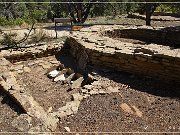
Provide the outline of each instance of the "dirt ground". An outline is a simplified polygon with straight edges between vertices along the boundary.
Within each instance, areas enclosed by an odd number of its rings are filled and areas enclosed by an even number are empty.
[[[78,113],[74,116],[68,117],[62,121],[59,127],[62,132],[63,127],[69,127],[72,132],[138,132],[180,132],[180,116],[179,112],[180,108],[180,88],[178,84],[174,84],[171,82],[165,82],[158,80],[154,80],[150,78],[135,76],[127,73],[117,72],[109,70],[108,69],[105,73],[101,67],[102,71],[98,71],[99,79],[104,81],[103,85],[119,86],[119,93],[115,93],[100,95],[96,95],[92,96],[86,100],[81,103]],[[122,103],[126,103],[129,105],[133,105],[137,107],[142,113],[142,117],[140,117],[126,113],[120,107]]]
[[[104,94],[94,95],[82,101],[77,114],[61,119],[56,132],[65,132],[64,127],[69,127],[71,132],[141,132],[180,132],[180,116],[179,112],[180,108],[180,88],[179,84],[157,80],[141,76],[137,76],[123,72],[118,72],[100,67],[89,67],[89,73],[93,72],[95,77],[101,82],[101,87],[102,91],[106,86],[119,87],[119,93]],[[43,67],[47,67],[47,61],[52,66],[51,62],[56,63],[56,59],[54,56],[37,59],[39,60],[30,60],[13,64],[16,65],[20,65],[29,66],[30,72],[22,73],[18,71],[17,76],[18,83],[24,86],[25,88],[46,111],[51,107],[55,111],[66,103],[66,102],[71,100],[71,94],[79,91],[67,91],[68,87],[63,84],[54,82],[45,75],[47,69]],[[0,93],[1,101],[0,105],[1,109],[0,114],[1,112],[0,122],[1,132],[18,132],[16,128],[12,127],[11,123],[15,117],[22,113],[14,103],[9,99],[5,93]],[[135,106],[141,113],[141,117],[137,115],[128,113],[120,107],[124,102],[129,106]],[[40,63],[44,63],[44,66]]]

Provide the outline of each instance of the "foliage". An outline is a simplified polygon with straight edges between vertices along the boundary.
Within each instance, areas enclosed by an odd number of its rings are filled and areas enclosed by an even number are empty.
[[[17,33],[4,33],[3,36],[3,38],[0,42],[1,44],[8,47],[9,48],[17,47],[17,40],[16,42],[15,38],[17,35]]]
[[[0,0],[0,24],[1,26],[10,25],[20,25],[24,23],[32,24],[34,22],[45,22],[50,19],[53,20],[53,18],[57,17],[58,18],[62,17],[63,18],[69,17],[73,18],[75,24],[76,23],[84,23],[87,17],[90,15],[90,17],[105,16],[112,16],[114,17],[121,14],[127,14],[125,13],[135,12],[144,13],[146,10],[146,4],[128,3],[87,3],[90,2],[135,2],[144,1],[142,0],[89,0],[65,0],[62,2],[72,2],[70,3],[50,3],[50,1],[55,2],[58,0],[41,0],[41,2],[47,2],[45,3],[38,3],[40,1],[36,0],[8,0],[11,2],[15,2],[13,3],[2,3],[6,1],[4,0]],[[167,0],[172,2],[172,4],[161,4],[157,5],[156,11],[165,12],[180,13],[180,4],[173,4],[173,1],[178,1],[176,0]],[[20,2],[26,2],[24,1],[29,2],[38,2],[36,3],[17,3]],[[86,3],[72,3],[77,1],[80,2],[88,2]],[[152,0],[155,1],[159,1],[157,0]]]

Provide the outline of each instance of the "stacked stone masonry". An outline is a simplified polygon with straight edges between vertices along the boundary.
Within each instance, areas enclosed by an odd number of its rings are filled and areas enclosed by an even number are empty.
[[[67,40],[66,44],[71,47],[70,51],[74,57],[76,57],[78,62],[79,60],[84,58],[79,58],[81,52],[86,53],[88,58],[87,64],[99,65],[111,68],[116,70],[129,72],[132,73],[154,77],[161,79],[166,80],[180,81],[180,49],[175,49],[171,50],[170,47],[161,45],[153,44],[144,45],[140,44],[135,44],[124,42],[110,38],[111,37],[100,36],[98,32],[101,28],[95,30],[91,29],[82,29],[81,32],[74,32]],[[108,27],[107,28],[103,28],[103,30],[107,31]],[[115,26],[115,27],[117,31],[117,26]]]

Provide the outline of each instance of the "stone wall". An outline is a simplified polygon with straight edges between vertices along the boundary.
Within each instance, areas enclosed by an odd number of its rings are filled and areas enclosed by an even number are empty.
[[[140,46],[129,43],[124,43],[110,38],[104,37],[99,38],[97,35],[92,35],[88,36],[88,40],[85,36],[87,34],[83,34],[78,36],[73,36],[67,39],[67,43],[71,48],[70,47],[70,52],[72,52],[74,56],[80,56],[81,52],[85,52],[88,56],[88,63],[86,64],[100,65],[104,67],[108,67],[116,70],[129,72],[132,73],[149,76],[165,80],[169,80],[180,81],[180,55],[179,50],[175,51],[166,48],[162,46],[155,45],[153,44],[149,46]]]
[[[59,42],[61,43],[41,43],[34,45],[35,44],[31,45],[30,45],[25,48],[14,49],[2,50],[0,52],[1,57],[3,57],[12,62],[15,62],[23,60],[39,58],[44,57],[51,55],[55,55],[56,53],[60,51],[63,46],[63,43]]]
[[[167,45],[176,47],[180,47],[180,29],[173,27],[175,28],[167,28],[157,29],[150,27],[144,28],[138,27],[134,27],[136,28],[124,29],[117,29],[105,31],[105,35],[109,36],[107,37],[120,38],[124,38],[137,39],[146,42],[154,43],[163,45]]]

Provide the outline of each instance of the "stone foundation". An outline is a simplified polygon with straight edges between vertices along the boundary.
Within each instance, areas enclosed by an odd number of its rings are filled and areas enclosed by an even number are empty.
[[[105,31],[105,35],[109,36],[107,37],[118,38],[124,38],[135,39],[143,41],[149,43],[154,43],[163,45],[167,45],[175,47],[180,47],[180,29],[178,28],[157,28],[147,27],[146,25],[146,28],[140,27],[129,28],[123,29],[117,29],[109,30]]]
[[[115,70],[124,71],[140,75],[144,75],[164,80],[180,81],[180,53],[179,49],[175,50],[172,50],[168,47],[160,45],[155,44],[143,45],[139,45],[125,42],[121,42],[108,37],[101,37],[97,35],[84,32],[84,33],[78,35],[77,33],[72,35],[71,37],[67,39],[66,43],[70,48],[70,52],[73,56],[77,58],[77,62],[86,57],[80,53],[86,54],[88,59],[85,64],[100,65],[104,67],[108,67]]]

